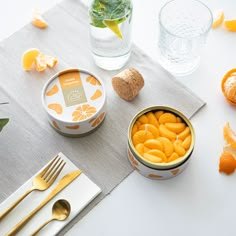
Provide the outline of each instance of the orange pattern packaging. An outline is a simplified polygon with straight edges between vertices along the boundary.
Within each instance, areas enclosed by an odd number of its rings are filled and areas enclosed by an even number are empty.
[[[193,128],[189,120],[181,113],[173,108],[162,106],[153,106],[145,109],[138,113],[131,121],[128,132],[128,158],[132,166],[137,170],[137,167],[140,173],[146,177],[154,179],[167,179],[175,176],[183,171],[187,165],[191,156],[194,147],[195,137]],[[135,160],[136,165],[133,164]]]
[[[66,136],[75,137],[83,136],[93,131],[101,124],[105,117],[106,113],[106,96],[104,87],[102,81],[96,76],[85,70],[77,69],[67,69],[69,70],[62,71],[53,76],[45,85],[42,94],[42,103],[48,115],[49,122],[54,129],[61,134]]]

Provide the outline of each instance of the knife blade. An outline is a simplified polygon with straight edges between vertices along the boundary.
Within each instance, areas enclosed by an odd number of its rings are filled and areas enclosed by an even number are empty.
[[[82,173],[80,170],[76,170],[69,173],[63,177],[62,178],[55,187],[43,201],[31,212],[23,219],[17,224],[15,225],[13,229],[6,234],[6,236],[13,236],[22,229],[33,216],[44,206],[54,197],[60,192],[73,181]]]

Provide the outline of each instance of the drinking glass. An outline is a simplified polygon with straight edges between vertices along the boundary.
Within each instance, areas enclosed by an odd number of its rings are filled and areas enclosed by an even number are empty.
[[[131,32],[132,10],[132,5],[131,0],[93,0],[89,8],[90,28],[90,46],[95,63],[100,67],[107,70],[113,70],[120,69],[128,60],[130,56],[131,44]]]
[[[211,28],[213,20],[212,14],[209,8],[201,2],[197,0],[173,0],[166,3],[159,12],[159,33],[158,48],[159,50],[158,55],[160,64],[166,69],[176,76],[184,76],[190,74],[198,67],[202,50],[207,38],[208,33]]]

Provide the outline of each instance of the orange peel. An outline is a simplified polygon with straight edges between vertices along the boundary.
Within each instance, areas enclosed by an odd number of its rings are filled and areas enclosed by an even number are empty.
[[[51,56],[43,54],[44,53],[40,53],[35,59],[35,62],[34,60],[36,70],[40,72],[45,70],[47,67],[52,68],[57,64],[57,59]]]
[[[214,15],[213,20],[212,28],[214,29],[218,27],[223,23],[224,19],[224,13],[222,9],[218,10],[217,10]]]
[[[234,69],[229,70],[224,76],[221,83],[221,89],[226,99],[226,101],[233,105],[236,105],[236,68],[232,68]]]

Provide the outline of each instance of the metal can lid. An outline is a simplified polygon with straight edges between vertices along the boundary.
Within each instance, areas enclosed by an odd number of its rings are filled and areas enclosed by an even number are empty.
[[[91,73],[87,72],[86,70],[76,69],[70,69],[59,72],[55,75],[48,81],[44,87],[42,96],[43,104],[48,113],[57,120],[61,120],[65,122],[82,122],[92,117],[97,114],[102,107],[105,102],[105,90],[101,80],[100,80]]]

